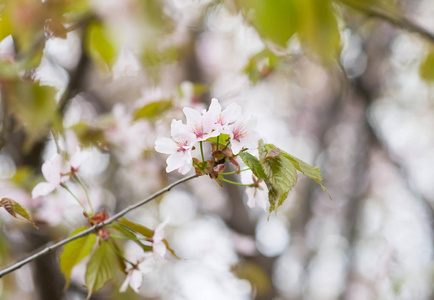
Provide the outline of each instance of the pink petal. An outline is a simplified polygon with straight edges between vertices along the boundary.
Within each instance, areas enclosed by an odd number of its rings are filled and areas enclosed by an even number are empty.
[[[41,182],[34,187],[32,191],[32,198],[34,199],[40,196],[44,196],[48,194],[54,190],[54,189],[58,186],[49,182]]]

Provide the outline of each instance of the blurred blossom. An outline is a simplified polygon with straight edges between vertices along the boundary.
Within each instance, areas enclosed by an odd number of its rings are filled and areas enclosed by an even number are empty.
[[[34,77],[35,81],[39,81],[40,85],[53,87],[57,89],[56,100],[59,101],[63,94],[66,90],[69,79],[69,75],[67,71],[60,66],[53,63],[45,54],[42,58],[41,62],[37,69],[36,69]]]
[[[66,39],[58,38],[53,37],[47,40],[45,45],[44,54],[47,57],[54,63],[68,70],[73,69],[77,64],[80,58],[81,50],[82,50],[81,46],[80,35],[77,31],[72,31],[67,33]]]
[[[269,220],[264,219],[260,219],[257,225],[255,234],[257,247],[262,254],[266,256],[276,256],[281,254],[285,250],[288,245],[290,241],[290,235],[288,230],[284,222],[277,217],[271,216]]]
[[[9,35],[0,41],[0,60],[3,60],[13,62],[15,58],[15,50],[14,41],[11,35]]]
[[[163,198],[160,203],[159,208],[161,215],[164,218],[170,215],[171,217],[171,223],[175,226],[182,225],[190,221],[195,217],[196,213],[196,203],[191,194],[190,194],[185,191],[174,190],[170,193],[165,194]]]
[[[108,140],[113,143],[119,160],[126,163],[136,160],[142,156],[144,150],[149,147],[148,140],[151,133],[150,125],[143,121],[138,121],[134,122],[132,115],[128,112],[126,107],[122,104],[118,103],[113,107],[112,111],[115,122],[111,127],[106,130],[106,135]]]
[[[70,166],[63,158],[60,154],[56,154],[49,160],[45,162],[42,166],[42,173],[46,181],[38,184],[33,188],[32,193],[32,198],[36,198],[38,197],[47,195],[62,184],[69,179],[70,175],[61,175],[64,174],[68,174],[70,171]]]
[[[166,219],[155,228],[154,233],[152,239],[152,244],[153,242],[152,249],[154,254],[159,256],[163,258],[166,252],[166,246],[164,242],[163,241],[165,233],[165,229],[164,231],[165,226],[169,223],[171,217],[167,216]]]
[[[123,46],[118,57],[112,68],[113,79],[115,80],[124,77],[128,77],[137,76],[141,69],[140,63],[134,53],[130,50],[124,47]]]
[[[15,163],[12,158],[8,155],[2,154],[0,154],[0,180],[10,178],[14,175],[16,171],[16,167]]]
[[[231,266],[237,262],[237,257],[232,242],[230,233],[220,218],[208,216],[196,219],[177,228],[172,232],[171,239],[171,246],[179,256],[187,260],[193,260],[217,270],[229,270]]]

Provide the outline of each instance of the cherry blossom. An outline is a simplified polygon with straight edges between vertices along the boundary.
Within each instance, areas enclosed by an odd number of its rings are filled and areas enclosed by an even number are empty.
[[[55,154],[51,159],[45,162],[42,166],[42,173],[44,177],[47,181],[37,184],[32,191],[32,198],[37,198],[37,197],[46,195],[53,191],[56,188],[69,179],[70,176],[65,174],[69,174],[71,168],[69,163],[64,161],[63,157],[59,154]]]
[[[235,123],[241,116],[241,107],[237,104],[233,103],[229,105],[226,109],[222,111],[218,99],[213,98],[210,106],[208,112],[214,116],[214,123],[213,128],[216,132],[221,133],[228,134],[230,133],[229,129],[229,125]]]
[[[213,131],[214,125],[216,121],[217,116],[213,114],[206,111],[202,114],[195,110],[186,106],[183,110],[187,120],[187,126],[193,134],[194,133],[198,141],[204,141],[211,137],[215,137],[221,134],[217,131]]]
[[[118,291],[122,292],[126,292],[128,285],[137,293],[139,293],[139,289],[142,284],[143,276],[152,272],[156,268],[158,264],[158,260],[153,253],[145,253],[145,255],[138,260],[137,264],[133,266],[129,265],[126,269],[127,274],[126,278]]]
[[[260,181],[254,177],[252,171],[246,171],[241,173],[241,182],[244,184],[249,184],[253,182],[255,186],[253,187],[246,187],[245,191],[247,196],[247,205],[249,208],[253,208],[257,206],[261,208],[266,212],[267,206],[267,199],[268,201],[267,190],[266,184],[262,181]]]
[[[230,125],[229,131],[231,146],[233,154],[237,154],[244,148],[250,149],[257,148],[257,144],[259,139],[259,134],[255,131],[256,124],[256,120],[252,118],[248,118],[247,120],[237,120],[234,124]]]
[[[163,258],[166,252],[166,246],[164,242],[164,238],[165,232],[164,227],[169,223],[170,219],[168,216],[164,221],[155,228],[154,233],[152,238],[153,244],[153,253]]]
[[[182,174],[189,172],[192,166],[192,156],[191,151],[196,142],[196,135],[191,132],[185,124],[178,120],[173,120],[171,126],[171,132],[172,138],[160,138],[155,141],[155,147],[156,151],[162,153],[171,155],[166,159],[167,165],[166,171],[171,172],[176,169]]]

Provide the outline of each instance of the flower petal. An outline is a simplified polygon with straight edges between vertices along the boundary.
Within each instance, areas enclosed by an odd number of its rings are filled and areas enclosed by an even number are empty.
[[[160,138],[155,141],[155,150],[160,153],[168,154],[172,154],[176,152],[178,147],[177,148],[176,142],[169,138],[163,137],[164,138]]]
[[[62,159],[63,159],[61,155],[57,153],[49,160],[45,162],[42,166],[42,173],[44,177],[47,181],[56,185],[60,183],[60,176]]]
[[[166,246],[163,242],[153,243],[153,253],[163,258],[166,252]]]
[[[130,281],[129,283],[131,288],[137,293],[139,293],[139,289],[141,285],[143,280],[143,276],[140,270],[133,270],[131,272],[131,276]]]
[[[40,196],[44,196],[48,194],[54,190],[54,189],[58,186],[49,182],[41,182],[34,187],[32,191],[32,198],[34,199]]]
[[[200,120],[201,116],[201,114],[197,111],[191,108],[187,107],[186,106],[183,110],[184,113],[186,117],[187,121],[187,126],[189,126]]]

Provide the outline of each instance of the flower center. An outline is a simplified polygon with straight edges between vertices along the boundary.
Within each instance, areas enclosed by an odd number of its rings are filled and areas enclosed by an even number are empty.
[[[193,133],[197,136],[195,137],[199,138],[203,137],[204,133],[203,126],[201,123],[195,122],[192,127]]]
[[[240,141],[240,139],[247,135],[247,129],[245,125],[244,124],[240,124],[240,125],[235,128],[234,127],[233,134],[233,139],[238,141],[239,143]]]

